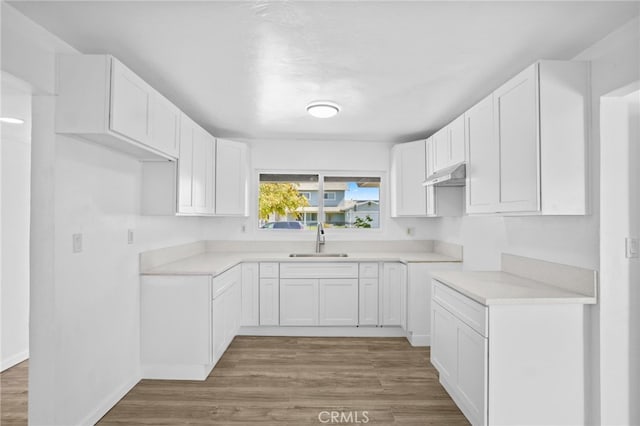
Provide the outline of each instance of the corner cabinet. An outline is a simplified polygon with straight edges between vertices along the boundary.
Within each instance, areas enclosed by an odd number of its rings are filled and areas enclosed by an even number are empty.
[[[463,193],[462,188],[436,188],[432,186],[426,187],[422,185],[427,175],[435,172],[436,150],[437,141],[432,137],[428,139],[398,144],[391,148],[390,184],[391,198],[391,217],[397,218],[402,217],[424,217],[457,216],[462,215]]]
[[[245,143],[215,138],[183,113],[180,123],[180,157],[177,162],[143,162],[142,179],[141,212],[146,215],[234,216],[248,216],[248,149]]]
[[[58,55],[57,62],[56,133],[78,136],[144,160],[176,159],[178,155],[178,148],[177,144],[179,111],[174,105],[118,60],[109,55]]]
[[[589,76],[587,63],[571,61],[540,61],[518,74],[466,113],[467,191],[467,213],[545,214],[552,215],[585,215],[588,211],[587,171],[588,167],[587,132],[589,118]]]
[[[247,198],[248,194],[248,163],[247,148],[246,144],[234,141],[218,138],[216,148],[215,197],[215,211],[216,215],[232,216],[248,216],[248,212],[247,208],[248,202]]]
[[[391,217],[418,217],[427,215],[427,197],[426,190],[422,183],[425,179],[426,167],[426,147],[425,140],[410,142],[394,145],[391,150],[391,172],[390,176],[391,192]]]

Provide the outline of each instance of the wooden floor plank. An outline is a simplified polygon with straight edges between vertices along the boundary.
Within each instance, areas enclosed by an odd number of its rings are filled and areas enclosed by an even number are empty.
[[[267,426],[332,424],[320,422],[320,413],[326,421],[333,411],[346,416],[340,424],[349,424],[348,419],[362,421],[365,411],[369,425],[469,425],[463,415],[439,383],[437,373],[429,362],[429,348],[413,348],[404,338],[338,338],[237,336],[206,381],[142,380],[100,420],[99,425],[245,425],[258,424]],[[2,373],[3,390],[2,395],[2,425],[26,425],[27,362]]]

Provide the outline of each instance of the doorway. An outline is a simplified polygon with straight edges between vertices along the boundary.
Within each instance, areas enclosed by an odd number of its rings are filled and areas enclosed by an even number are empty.
[[[638,241],[640,230],[640,81],[602,97],[600,105],[601,138],[600,215],[600,366],[601,416],[602,424],[640,424],[640,407],[637,403],[640,399],[640,260],[638,256]]]

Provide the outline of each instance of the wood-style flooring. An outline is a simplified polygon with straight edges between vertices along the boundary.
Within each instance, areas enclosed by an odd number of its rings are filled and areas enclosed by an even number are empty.
[[[234,425],[251,424],[268,425],[353,424],[398,425],[469,425],[465,418],[438,382],[437,373],[429,362],[429,348],[414,348],[403,338],[331,338],[255,337],[237,336],[206,381],[142,380],[100,420],[99,425]],[[2,373],[2,425],[27,425],[27,362]]]
[[[429,363],[429,348],[414,348],[403,338],[327,338],[255,337],[237,336],[206,381],[178,381],[142,380],[101,420],[100,425],[257,424],[264,425],[293,425],[324,424],[364,424],[397,425],[468,425],[466,419],[438,382],[437,373]],[[331,411],[343,413],[343,417],[334,417],[338,422],[331,422]]]
[[[28,411],[27,407],[28,399],[27,395],[28,381],[28,361],[24,361],[0,373],[0,426],[18,426],[27,425]]]

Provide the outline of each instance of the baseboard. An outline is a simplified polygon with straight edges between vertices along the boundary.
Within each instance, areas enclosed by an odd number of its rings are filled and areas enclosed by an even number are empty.
[[[241,327],[236,335],[255,336],[279,336],[302,337],[406,337],[406,332],[400,327],[395,326],[383,327],[334,327],[278,326],[263,326],[261,327]]]
[[[119,401],[140,381],[140,377],[134,377],[102,401],[95,410],[78,423],[81,425],[94,425]]]
[[[175,365],[169,364],[142,364],[142,379],[185,380],[205,380],[208,376],[213,368],[213,364],[202,365],[198,364],[188,365],[190,364],[179,364]]]
[[[8,358],[1,361],[0,366],[0,371],[4,371],[28,359],[29,357],[29,350],[25,350],[14,355]]]
[[[430,345],[430,335],[419,335],[411,334],[407,336],[407,338],[413,347],[429,347]]]

